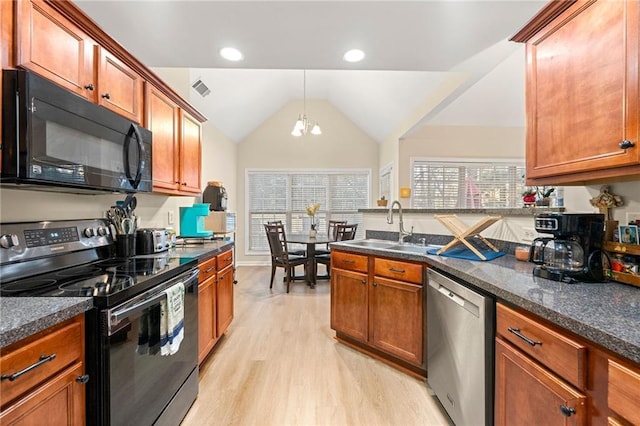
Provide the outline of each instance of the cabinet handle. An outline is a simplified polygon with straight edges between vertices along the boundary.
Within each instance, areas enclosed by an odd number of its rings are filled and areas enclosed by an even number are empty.
[[[560,408],[561,413],[566,417],[570,417],[571,415],[576,413],[576,411],[574,408],[563,405],[561,405]]]
[[[106,93],[101,95],[103,97],[101,98],[110,99],[110,95],[109,93]]]
[[[373,287],[377,287],[378,286],[377,282],[374,281],[373,283]]]
[[[24,374],[38,367],[47,362],[51,361],[56,358],[56,354],[52,354],[48,356],[45,355],[41,355],[38,361],[22,370],[12,374],[11,375],[3,374],[0,378],[2,380],[8,379],[10,382],[15,380]]]
[[[187,186],[187,182],[182,182],[181,185],[186,186]]]
[[[514,328],[510,327],[509,326],[508,331],[514,334],[532,346],[538,345],[542,345],[542,341],[535,341],[527,337],[520,333],[520,329],[518,328]]]
[[[87,374],[79,376],[76,379],[77,382],[82,384],[86,384],[89,380],[90,376]]]
[[[232,257],[229,257],[223,260],[226,262],[233,260],[232,259]]]
[[[361,282],[363,285],[366,285],[366,280],[364,279],[362,279]]]
[[[90,84],[85,85],[84,87],[86,90],[93,91],[94,89],[94,85],[90,83]]]
[[[391,267],[388,269],[392,272],[401,273],[405,273],[405,270],[403,269],[399,269]]]
[[[343,263],[349,264],[353,264],[356,262],[353,260],[349,259],[345,259],[344,258]]]
[[[207,269],[206,268],[205,273],[208,273],[216,269],[214,268],[216,267],[211,267]]]
[[[175,184],[180,184],[180,181],[174,181]]]
[[[620,149],[624,149],[631,148],[635,146],[635,143],[631,141],[627,140],[624,140],[619,143],[619,145]]]

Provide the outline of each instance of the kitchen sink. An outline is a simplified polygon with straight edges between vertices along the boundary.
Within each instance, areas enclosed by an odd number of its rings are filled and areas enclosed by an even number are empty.
[[[362,240],[353,240],[348,242],[349,245],[372,248],[381,249],[385,249],[395,244],[391,241],[385,240],[367,239]]]
[[[438,245],[429,245],[423,246],[425,245],[407,244],[397,244],[385,248],[388,250],[406,252],[422,254],[426,254],[427,251],[433,249],[438,249],[442,247]]]

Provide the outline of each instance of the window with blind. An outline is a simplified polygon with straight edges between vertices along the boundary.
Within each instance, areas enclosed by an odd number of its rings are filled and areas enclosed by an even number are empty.
[[[362,223],[362,215],[356,210],[368,207],[370,195],[370,172],[366,170],[312,171],[247,171],[246,185],[247,189],[247,254],[264,254],[270,252],[263,225],[269,221],[279,220],[283,222],[288,233],[296,233],[307,232],[310,227],[310,217],[305,213],[306,205],[320,203],[320,210],[316,215],[319,232],[326,232],[328,220],[346,220],[350,223]],[[359,229],[357,239],[364,235],[364,229]]]
[[[454,208],[512,208],[523,206],[522,193],[525,187],[525,167],[523,163],[515,161],[507,162],[496,161],[492,162],[486,162],[469,159],[452,161],[430,160],[412,160],[412,194],[411,207],[416,208],[449,209]]]

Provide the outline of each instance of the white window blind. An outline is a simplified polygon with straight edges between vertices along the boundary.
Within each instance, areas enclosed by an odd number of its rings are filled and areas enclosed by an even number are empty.
[[[411,207],[416,208],[431,208],[438,209],[461,208],[511,208],[523,206],[522,193],[524,189],[524,178],[525,168],[524,164],[517,162],[483,162],[471,160],[459,161],[412,160],[412,196]]]
[[[263,225],[268,221],[279,220],[283,222],[288,233],[296,233],[307,232],[310,227],[310,217],[305,213],[306,206],[315,203],[320,203],[320,210],[316,215],[319,232],[326,232],[328,220],[346,220],[350,223],[362,223],[362,215],[356,210],[368,207],[370,195],[370,172],[365,170],[320,171],[306,172],[286,171],[248,171],[246,181],[248,200],[247,218],[248,240],[248,253],[267,254],[269,250]],[[364,229],[358,229],[358,237],[364,236]]]

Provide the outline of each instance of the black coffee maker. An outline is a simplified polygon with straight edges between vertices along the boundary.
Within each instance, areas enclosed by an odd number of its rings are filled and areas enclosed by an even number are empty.
[[[553,238],[536,238],[531,247],[529,261],[537,264],[532,275],[562,282],[600,281],[604,279],[602,244],[604,233],[604,225],[605,219],[603,214],[574,214],[552,212],[535,215],[535,228],[539,233],[552,234]]]

